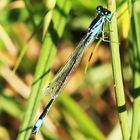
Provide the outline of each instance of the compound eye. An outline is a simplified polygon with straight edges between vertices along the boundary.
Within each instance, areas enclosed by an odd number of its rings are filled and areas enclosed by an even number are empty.
[[[111,14],[112,13],[108,10],[109,11],[105,11],[104,14],[105,16],[106,14],[106,16]]]
[[[97,8],[97,11],[101,11],[102,8],[103,10],[103,7],[101,6],[97,6],[96,10]]]

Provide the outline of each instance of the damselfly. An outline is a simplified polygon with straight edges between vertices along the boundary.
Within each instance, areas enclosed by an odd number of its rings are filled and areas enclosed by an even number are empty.
[[[58,72],[54,78],[49,84],[46,89],[46,94],[51,94],[51,99],[38,119],[32,131],[33,135],[34,134],[38,131],[42,124],[45,118],[45,117],[48,113],[52,104],[60,92],[64,87],[64,86],[68,81],[70,75],[75,69],[79,63],[82,57],[85,50],[95,39],[98,35],[100,33],[102,33],[103,41],[104,39],[104,25],[106,21],[109,22],[111,21],[112,14],[108,9],[101,7],[103,6],[99,6],[95,9],[97,9],[98,14],[94,20],[92,22],[88,29],[86,34],[85,35],[81,40],[74,52],[71,55],[64,65]]]

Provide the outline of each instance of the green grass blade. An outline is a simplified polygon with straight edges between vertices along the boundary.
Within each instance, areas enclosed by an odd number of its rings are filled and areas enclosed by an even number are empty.
[[[133,73],[133,78],[134,76],[133,83],[133,98],[134,96],[133,107],[132,121],[131,136],[131,140],[135,140],[138,139],[139,122],[139,119],[140,115],[139,117],[140,107],[140,73],[138,69],[140,69],[140,39],[139,41],[140,36],[139,19],[136,9],[136,5],[139,5],[140,3],[138,0],[137,2],[135,2],[132,8],[132,17],[131,30],[130,32],[132,40],[131,38],[130,41],[132,45],[133,43],[132,48],[130,51],[131,55],[130,57],[131,57]]]
[[[21,119],[23,116],[23,110],[19,104],[15,99],[15,98],[2,94],[0,97],[0,110],[2,110],[11,115],[15,117],[16,117],[21,120]]]
[[[28,45],[24,45],[22,50],[21,51],[21,52],[19,56],[13,69],[14,74],[15,73],[19,66],[22,61],[23,58],[28,48]]]
[[[19,132],[17,140],[28,140],[31,133],[32,128],[34,124],[35,112],[42,96],[44,96],[44,93],[43,95],[41,94],[40,93],[42,89],[44,81],[50,70],[50,66],[52,65],[52,61],[55,55],[56,51],[56,47],[58,39],[62,36],[66,22],[67,18],[66,20],[68,14],[70,10],[70,1],[69,1],[62,0],[58,1],[55,8],[53,12],[54,12],[51,24],[50,25],[48,31],[49,31],[45,36],[40,54],[39,61],[38,61],[35,73],[34,80],[31,91],[29,99],[27,108],[22,125]]]
[[[35,21],[34,18],[33,14],[34,16],[33,12],[33,8],[31,3],[29,2],[31,1],[26,0],[24,1],[25,5],[25,6],[27,10],[30,17],[30,19],[32,23],[32,24],[34,27],[35,29],[36,27]]]
[[[114,80],[114,84],[116,95],[117,106],[118,106],[119,117],[121,128],[122,133],[123,137],[124,140],[129,140],[130,136],[129,128],[128,123],[127,113],[126,108],[125,98],[123,84],[122,75],[121,66],[119,50],[118,32],[117,29],[117,22],[116,13],[114,13],[112,20],[112,22],[110,24],[110,31],[114,31],[112,32],[110,32],[110,38],[111,44],[110,42],[111,47],[112,63],[112,67]],[[116,11],[116,5],[115,0],[110,0],[108,1],[109,9],[112,11]]]
[[[45,16],[45,20],[44,35],[47,31],[49,26],[52,19],[53,11],[56,1],[54,0],[55,1],[51,1],[50,4],[48,0],[47,3],[49,5],[48,8],[49,9],[45,15],[43,15],[42,19],[39,24],[39,25],[36,26],[36,30],[34,30],[34,31],[29,38],[26,43],[29,43],[32,38],[39,29],[43,22]],[[15,73],[18,68],[26,52],[28,48],[28,44],[26,44],[22,47],[24,48],[22,49],[20,54],[15,65],[13,69],[13,73],[14,71]],[[25,0],[25,4],[27,9],[30,14],[31,10],[27,7],[30,7],[31,4],[27,1],[27,3]],[[32,20],[33,21],[33,25],[35,26],[35,22]],[[32,13],[30,16],[31,18]]]
[[[88,117],[78,104],[67,95],[66,94],[62,94],[64,95],[60,97],[62,98],[59,98],[59,100],[66,110],[68,110],[68,111],[73,117],[79,125],[81,130],[82,130],[82,132],[89,136],[91,139],[100,140],[105,140],[105,136],[103,134],[96,125],[97,124],[93,124],[95,123],[88,118]]]

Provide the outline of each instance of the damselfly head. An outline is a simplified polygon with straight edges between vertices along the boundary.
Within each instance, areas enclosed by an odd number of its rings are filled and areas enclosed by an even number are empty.
[[[104,16],[106,16],[107,19],[110,19],[112,15],[111,12],[112,11],[107,10],[109,9],[103,8],[103,7],[99,5],[100,6],[96,6],[98,7],[96,8],[98,13]]]

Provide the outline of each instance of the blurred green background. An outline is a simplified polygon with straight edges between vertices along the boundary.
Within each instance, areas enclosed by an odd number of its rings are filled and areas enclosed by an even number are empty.
[[[41,140],[45,139],[52,140],[122,140],[121,127],[120,129],[115,95],[111,61],[111,57],[109,43],[105,42],[102,42],[89,63],[88,60],[92,51],[98,40],[95,40],[92,45],[88,47],[80,64],[77,69],[72,75],[69,82],[64,89],[62,93],[58,97],[45,120],[41,129],[35,136],[31,134],[32,127],[50,98],[50,96],[45,96],[43,89],[52,78],[74,50],[76,46],[87,30],[91,22],[97,16],[96,7],[100,5],[107,7],[107,1],[100,0],[96,1],[90,0],[82,1],[84,0],[43,0],[45,1],[37,0],[26,1],[18,0],[0,0],[0,92],[0,140],[19,140],[34,139]],[[138,127],[131,129],[131,124],[136,123],[139,117],[140,93],[140,29],[139,25],[140,21],[140,0],[134,1],[116,0],[117,7],[116,14],[117,19],[118,33],[120,50],[121,62],[126,103],[126,107],[128,112],[128,120],[130,128],[130,136],[135,129],[138,133]],[[84,71],[88,62],[88,68],[86,72]],[[107,25],[105,30],[109,30]],[[135,134],[137,138],[138,140],[138,134]]]

